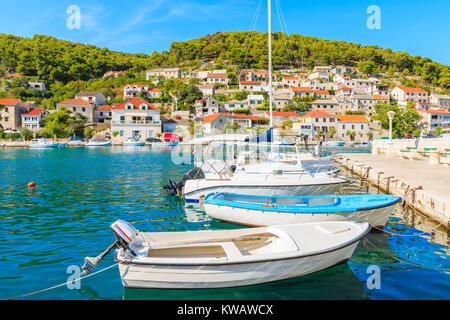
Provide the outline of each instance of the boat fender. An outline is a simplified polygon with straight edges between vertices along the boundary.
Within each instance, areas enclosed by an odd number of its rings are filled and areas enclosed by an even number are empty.
[[[36,186],[35,182],[30,182],[27,184],[28,188],[34,188]]]
[[[205,197],[205,195],[201,195],[199,198],[199,204],[202,205],[203,203],[203,201]]]

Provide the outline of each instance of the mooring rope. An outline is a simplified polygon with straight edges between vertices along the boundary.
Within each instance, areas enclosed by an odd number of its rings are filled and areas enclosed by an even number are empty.
[[[6,299],[3,300],[13,300],[24,297],[28,296],[47,291],[61,287],[69,284],[92,276],[100,273],[107,270],[112,268],[118,265],[118,263],[116,263],[96,272],[92,273],[78,279],[69,281],[62,284],[57,285],[49,288],[44,289],[30,293]]]
[[[419,236],[423,236],[427,234],[427,232],[420,233],[408,234],[402,234],[391,232],[386,230],[386,227],[385,227],[382,229],[375,226],[370,226],[373,228],[379,231],[381,231],[388,234],[396,236],[412,237]]]
[[[450,269],[442,268],[435,268],[427,266],[417,264],[405,261],[398,258],[393,255],[394,254],[386,253],[390,256],[395,260],[402,263],[413,266],[425,269],[428,269],[440,271],[450,272]],[[366,238],[364,238],[365,241],[375,248],[381,251],[383,250],[381,249],[375,245],[369,240]]]

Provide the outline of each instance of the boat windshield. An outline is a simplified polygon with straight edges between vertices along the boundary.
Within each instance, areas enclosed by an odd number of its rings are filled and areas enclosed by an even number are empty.
[[[269,206],[317,206],[332,205],[336,205],[340,203],[340,199],[336,196],[320,197],[277,197],[267,196],[269,197],[259,196],[256,197],[252,196],[240,195],[220,194],[213,199],[235,202],[247,203],[252,204],[263,204]]]

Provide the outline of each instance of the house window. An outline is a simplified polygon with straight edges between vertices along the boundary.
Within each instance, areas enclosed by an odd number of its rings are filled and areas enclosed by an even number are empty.
[[[82,109],[82,112],[85,112],[86,110],[86,108],[84,106]]]
[[[74,107],[72,108],[74,112],[76,111],[76,107]]]
[[[122,130],[120,130],[120,136],[123,137],[124,135],[124,131]]]

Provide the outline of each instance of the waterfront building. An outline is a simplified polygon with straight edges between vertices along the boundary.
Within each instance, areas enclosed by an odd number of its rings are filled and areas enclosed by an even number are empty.
[[[111,106],[110,106],[105,105],[97,107],[94,111],[94,122],[103,123],[107,120],[112,118],[112,115]]]
[[[22,100],[18,99],[0,99],[0,126],[4,129],[18,130],[21,124],[21,115],[26,112],[27,112],[27,108]]]
[[[94,111],[96,107],[95,104],[80,98],[77,98],[73,99],[67,99],[57,103],[57,110],[60,111],[62,107],[64,107],[68,109],[72,112],[81,114],[87,118],[89,123],[93,123],[94,121]]]
[[[283,112],[273,111],[272,114],[273,121],[274,125],[280,125],[285,121],[290,120],[294,122],[298,120],[298,114],[295,112]],[[265,110],[264,115],[265,119],[270,119],[270,112]]]
[[[312,110],[316,110],[326,112],[332,114],[336,114],[340,112],[341,111],[339,105],[339,103],[334,99],[324,100],[326,99],[320,99],[312,102],[311,105]]]
[[[351,140],[351,136],[347,136],[347,131],[355,132],[357,137],[364,138],[364,140],[367,136],[367,134],[370,130],[369,126],[370,122],[365,115],[343,115],[339,114],[337,117],[337,135],[340,140]]]
[[[303,115],[299,120],[299,124],[295,127],[300,129],[298,134],[303,134],[307,140],[311,140],[315,138],[319,129],[325,134],[326,134],[330,131],[330,127],[336,127],[337,123],[337,116],[321,110],[313,110]]]
[[[45,110],[42,108],[32,108],[27,112],[23,113],[21,116],[22,127],[26,128],[32,131],[32,132],[36,132],[42,128],[42,121],[46,114]]]
[[[204,135],[205,134],[213,134],[217,130],[223,132],[227,125],[231,125],[235,123],[242,129],[248,128],[253,126],[253,121],[259,120],[263,119],[260,117],[241,114],[223,113],[220,113],[208,116],[201,122]]]
[[[448,123],[450,123],[450,110],[442,109],[436,109],[430,108],[432,109],[416,109],[422,117],[421,122],[424,125],[426,133],[434,133],[437,126],[442,128],[448,126]]]
[[[112,114],[111,127],[111,132],[119,132],[118,136],[116,137],[120,142],[130,137],[137,137],[143,140],[154,136],[158,133],[161,133],[161,128],[160,109],[153,105],[138,97],[136,98],[132,98],[122,103],[114,104],[111,109]]]

